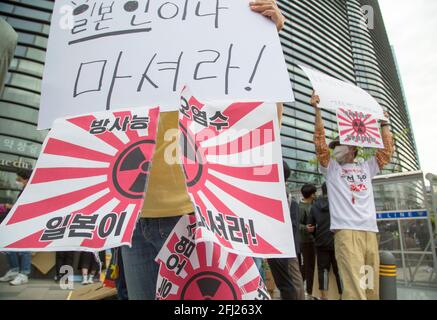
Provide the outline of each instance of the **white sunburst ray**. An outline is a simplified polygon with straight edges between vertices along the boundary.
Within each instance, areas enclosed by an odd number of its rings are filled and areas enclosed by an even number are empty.
[[[107,131],[110,132],[116,137],[124,144],[130,143],[129,142],[130,140],[126,133],[120,130],[116,130],[116,129],[112,131]],[[116,116],[111,112],[109,114],[108,112],[106,118],[109,119],[109,123],[107,129],[111,128],[114,124],[116,120]],[[128,110],[124,109],[120,109],[122,110],[115,110],[112,112],[125,112]],[[120,126],[122,126],[124,117],[122,117],[119,122]]]
[[[104,175],[90,177],[60,180],[53,181],[28,185],[23,193],[20,197],[18,203],[21,205],[25,204],[29,204],[40,201],[50,199],[55,197],[64,195],[85,189],[102,183],[108,181],[108,177],[105,173]]]
[[[277,182],[252,181],[241,179],[228,175],[219,172],[212,169],[208,169],[208,173],[212,176],[219,179],[226,183],[250,193],[273,199],[280,200],[282,193],[285,195],[284,184]]]
[[[87,131],[68,121],[65,121],[63,124],[62,129],[57,128],[53,132],[54,134],[49,138],[53,138],[76,145],[111,156],[114,156],[118,151],[118,150],[106,142],[101,139],[96,135],[91,134]],[[77,143],[80,141],[80,144]]]
[[[102,218],[104,213],[108,213],[116,207],[120,202],[120,200],[114,197],[109,200],[103,205],[94,212],[90,212],[86,214],[87,216],[92,215],[100,215],[96,222],[96,229],[99,224]],[[84,240],[84,238],[70,238],[66,237],[66,238],[57,241],[49,245],[48,247],[62,247],[66,249],[69,248],[73,249],[79,247]],[[70,224],[72,221],[70,217]],[[89,231],[92,232],[92,230]]]
[[[235,279],[235,274],[240,267],[245,263],[245,261],[248,257],[240,255],[237,255],[236,258],[233,263],[231,267],[230,265],[229,271],[229,275],[234,279]]]
[[[274,110],[271,110],[271,114],[268,113],[268,110],[263,110],[264,113],[260,116],[259,108],[267,107],[270,104],[262,104],[254,110],[250,112],[244,116],[234,124],[230,129],[224,130],[219,134],[206,140],[201,142],[201,147],[205,148],[210,147],[216,146],[225,143],[233,141],[258,128],[264,125],[270,121],[274,121],[276,106]],[[255,130],[252,134],[257,134]],[[251,128],[253,129],[246,129]]]
[[[227,265],[229,254],[230,254],[229,251],[226,250],[220,246],[220,259],[218,267],[222,270],[225,270],[225,268]]]
[[[209,267],[211,267],[213,264],[214,244],[213,242],[205,242],[204,245],[205,243],[206,265]]]
[[[109,168],[111,163],[103,161],[98,161],[83,159],[72,157],[47,154],[41,154],[36,166],[35,170],[42,168]]]
[[[43,215],[20,222],[10,225],[6,225],[6,224],[14,214],[15,209],[13,209],[0,227],[0,247],[3,247],[18,240],[26,237],[35,232],[46,228],[46,224],[50,219],[61,216],[65,216],[70,213],[86,207],[101,198],[105,196],[111,191],[107,188],[71,205]]]
[[[284,218],[286,223],[283,223],[269,216],[250,207],[221,189],[212,183],[208,181],[204,184],[210,191],[224,203],[226,203],[227,207],[233,212],[236,212],[241,217],[246,220],[253,219],[251,220],[256,220],[255,232],[265,240],[270,239],[270,245],[276,248],[280,248],[284,251],[288,250],[290,254],[294,254],[294,250],[290,250],[293,248],[283,248],[283,243],[292,243],[292,226],[286,203],[282,203],[282,207]],[[271,230],[275,230],[275,237],[271,237]],[[256,226],[262,226],[262,228],[256,228]]]
[[[248,283],[252,281],[258,277],[259,275],[260,277],[259,271],[255,263],[254,262],[238,280],[237,278],[237,285],[241,288]]]

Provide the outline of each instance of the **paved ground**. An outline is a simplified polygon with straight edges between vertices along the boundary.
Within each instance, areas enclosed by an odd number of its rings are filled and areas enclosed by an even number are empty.
[[[66,300],[69,296],[72,290],[62,290],[59,284],[49,280],[41,280],[31,279],[29,283],[25,285],[16,287],[9,285],[9,283],[0,283],[0,300]],[[407,288],[400,286],[398,289],[398,300],[437,300],[437,289],[421,288]],[[83,289],[85,287],[75,281],[74,286],[75,290]]]
[[[71,290],[62,290],[59,285],[53,281],[45,280],[40,280],[30,279],[29,283],[25,285],[19,286],[12,286],[8,283],[0,283],[0,300],[66,300]],[[77,286],[82,286],[79,284],[74,284]]]

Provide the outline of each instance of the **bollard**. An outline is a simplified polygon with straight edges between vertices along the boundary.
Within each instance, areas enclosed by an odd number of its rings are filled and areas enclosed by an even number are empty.
[[[397,269],[396,262],[395,258],[392,253],[385,251],[380,252],[380,270],[379,274],[380,276],[379,280],[380,284],[380,300],[397,300]]]

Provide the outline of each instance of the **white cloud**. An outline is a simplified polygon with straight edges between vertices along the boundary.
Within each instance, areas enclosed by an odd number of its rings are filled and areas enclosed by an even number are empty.
[[[386,27],[391,44],[394,46],[407,99],[420,159],[423,171],[437,173],[437,145],[436,141],[437,135],[437,44],[435,40],[437,28],[437,1],[425,0],[379,0]]]

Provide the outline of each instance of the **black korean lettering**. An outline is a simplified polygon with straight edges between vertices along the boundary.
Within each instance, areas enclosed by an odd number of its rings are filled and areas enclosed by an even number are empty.
[[[201,13],[201,5],[202,5],[201,1],[198,2],[196,8],[195,15],[199,17],[214,16],[214,26],[217,30],[219,27],[219,15],[221,10],[225,10],[230,8],[226,7],[222,7],[221,4],[221,0],[216,0],[216,2],[215,9],[213,13]]]
[[[229,117],[225,116],[219,111],[218,111],[213,115],[215,116],[210,117],[210,126],[214,126],[219,131],[223,130],[224,128],[228,128],[229,126],[229,122],[228,124]],[[221,121],[216,121],[219,120]]]
[[[121,119],[121,117],[116,117],[114,123],[108,130],[108,131],[112,131],[111,132],[115,130],[118,131],[126,131],[130,121],[129,117],[124,117],[122,123],[120,123]]]
[[[130,123],[130,124],[129,128],[132,130],[138,130],[147,129],[149,124],[149,117],[140,117],[137,115],[133,115],[133,117]]]
[[[167,64],[172,65],[176,65],[173,67],[167,67],[159,69],[157,70],[160,71],[170,71],[174,70],[175,72],[173,83],[173,91],[174,93],[177,89],[177,86],[179,75],[180,70],[181,62],[184,52],[181,52],[179,56],[177,61],[173,62],[171,62],[165,61],[156,63],[159,65],[163,65]]]
[[[175,247],[175,251],[180,254],[183,254],[185,257],[190,258],[190,257],[193,252],[195,248],[195,243],[189,239],[183,236],[182,236],[180,240],[176,243]]]
[[[156,89],[159,87],[152,81],[148,75],[150,69],[152,64],[158,54],[155,53],[149,62],[142,76],[138,86],[137,88],[137,92],[139,92],[142,90],[144,83],[144,82],[146,79],[149,83],[151,85]]]
[[[87,29],[86,27],[88,23],[88,20],[86,19],[83,19],[75,21],[75,25],[74,26],[71,30],[71,32],[73,35],[86,31]]]
[[[225,94],[228,95],[229,93],[230,74],[230,71],[233,69],[241,69],[239,68],[241,67],[232,65],[232,62],[233,44],[230,44],[228,51],[227,64],[226,63],[225,78]]]
[[[213,75],[200,77],[199,74],[200,67],[205,64],[213,64],[217,62],[220,57],[221,56],[219,51],[213,50],[201,50],[197,52],[200,53],[212,53],[213,58],[214,57],[212,60],[208,60],[202,61],[198,63],[197,64],[194,73],[194,77],[193,75],[194,80],[200,80],[213,79],[218,77]]]
[[[56,217],[49,220],[46,225],[46,229],[43,233],[40,239],[42,241],[51,241],[63,239],[65,234],[66,228],[62,223],[64,219],[61,217]],[[67,219],[64,220],[68,223]],[[68,220],[69,218],[71,216],[68,216]]]
[[[92,92],[97,92],[101,91],[102,87],[103,79],[106,67],[107,61],[105,60],[99,60],[82,63],[79,67],[75,82],[73,94],[74,98],[82,94]],[[88,86],[88,83],[92,82],[94,86],[88,87],[82,87],[86,85],[80,85],[83,80]],[[92,81],[89,80],[92,79]]]
[[[191,119],[191,114],[187,113],[190,112],[190,107],[188,102],[185,97],[181,97],[181,106],[179,110],[183,115],[185,117],[189,119]]]
[[[116,64],[112,78],[110,87],[108,93],[106,106],[106,110],[110,110],[111,100],[115,84],[115,81],[118,79],[128,78],[132,78],[132,76],[122,76],[118,75],[118,71],[120,63],[123,53],[123,51],[120,51],[118,56]]]
[[[139,1],[127,1],[124,5],[123,7],[124,11],[128,13],[132,13],[132,17],[130,23],[130,25],[135,27],[137,26],[141,26],[152,23],[151,22],[151,20],[141,21],[137,21],[138,15],[134,12],[138,11],[139,7]],[[145,9],[144,12],[147,13],[149,9],[150,0],[148,0],[145,5]]]
[[[238,232],[241,232],[239,222],[237,217],[229,216],[227,216],[227,221],[232,223],[233,224],[228,224],[228,228],[231,240],[235,242],[243,243],[243,240],[239,237],[237,235]]]
[[[100,31],[105,29],[109,29],[109,27],[107,26],[100,26],[102,25],[104,21],[113,20],[113,18],[108,17],[111,13],[112,15],[113,9],[114,1],[109,5],[104,5],[104,3],[102,2],[98,11],[98,14],[101,18],[99,20],[95,21],[96,24],[95,29],[96,31]]]
[[[173,285],[168,279],[164,278],[163,277],[159,288],[158,289],[158,296],[162,299],[163,299],[167,298],[172,289]]]
[[[180,263],[180,257],[175,254],[171,254],[173,255],[170,255],[166,262],[166,267],[170,270],[172,270],[177,269],[176,274],[177,275],[179,275],[181,273],[187,262],[188,261],[184,260]]]
[[[215,222],[214,215],[213,217],[212,211],[208,210],[207,211],[208,216],[210,224],[210,225],[209,229],[215,234],[216,234],[221,237],[222,237],[222,235],[219,228],[217,226]]]
[[[100,120],[93,120],[90,127],[90,131],[89,132],[94,135],[102,134],[102,133],[106,132],[108,124],[109,124],[109,119],[104,119]]]
[[[193,118],[193,120],[197,123],[205,127],[209,126],[208,125],[207,115],[205,111],[202,111],[195,106],[193,106],[191,107]]]
[[[98,215],[91,215],[93,216],[78,214],[73,217],[73,220],[71,224],[70,224],[68,237],[71,238],[78,238],[78,237],[82,238],[87,238],[91,239],[92,237],[92,233],[91,231],[95,230]]]
[[[226,224],[224,217],[222,214],[218,214],[216,217],[216,224],[218,228],[219,229],[220,229],[224,239],[227,240],[229,240]]]
[[[158,9],[158,17],[165,20],[169,20],[175,18],[179,13],[179,8],[175,3],[171,2],[164,2]]]
[[[117,220],[117,214],[115,213],[111,213],[104,216],[101,221],[98,228],[98,234],[100,238],[105,238],[109,236],[111,234],[115,227]]]
[[[245,222],[243,218],[239,218],[239,222],[241,233],[243,238],[243,242],[244,244],[248,244],[249,243],[248,238],[248,234],[249,230],[247,228],[245,224]]]
[[[126,218],[127,212],[123,211],[125,212],[121,212],[118,217],[118,221],[116,229],[114,235],[116,237],[120,235],[123,227],[124,222]]]

